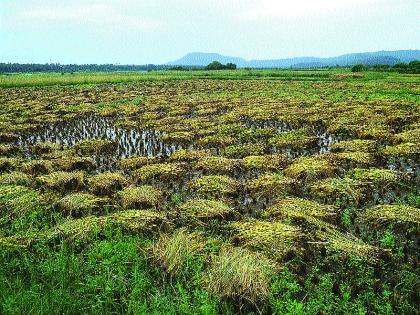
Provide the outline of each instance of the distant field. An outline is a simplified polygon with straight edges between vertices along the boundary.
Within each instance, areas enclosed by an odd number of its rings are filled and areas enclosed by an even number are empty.
[[[352,73],[347,69],[327,70],[155,71],[151,72],[51,73],[0,75],[0,314],[7,314],[258,314],[415,314],[419,312],[420,150],[420,76],[374,72]]]
[[[335,70],[239,70],[231,71],[227,70],[217,71],[163,71],[141,72],[77,72],[72,74],[68,73],[51,73],[17,74],[0,75],[0,87],[27,86],[32,86],[55,85],[57,84],[66,85],[109,83],[132,82],[147,80],[180,80],[193,78],[198,79],[266,79],[289,80],[337,80],[337,76],[346,75],[348,79],[359,74],[353,74],[348,70],[343,70],[337,69]],[[361,75],[364,79],[379,79],[387,78],[401,80],[404,76],[395,74],[368,72]],[[405,79],[411,81],[415,81],[418,76],[412,75],[406,75]]]

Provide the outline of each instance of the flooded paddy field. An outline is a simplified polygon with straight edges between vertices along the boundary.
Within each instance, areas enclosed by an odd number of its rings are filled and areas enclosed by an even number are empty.
[[[339,307],[363,314],[415,314],[418,310],[420,195],[420,80],[418,76],[393,75],[387,78],[368,73],[362,76],[325,71],[318,78],[315,70],[310,81],[304,71],[286,79],[252,77],[251,72],[235,77],[222,71],[219,78],[189,77],[148,80],[133,82],[61,85],[51,84],[0,87],[0,238],[1,262],[9,267],[13,259],[33,258],[34,270],[23,266],[14,274],[0,273],[0,280],[17,283],[48,261],[74,257],[76,269],[87,261],[100,270],[94,279],[88,276],[92,270],[84,269],[78,279],[61,288],[61,294],[82,293],[78,282],[86,282],[86,294],[105,295],[107,285],[99,280],[106,265],[113,275],[112,290],[119,291],[98,302],[101,310],[127,313],[126,299],[133,294],[146,305],[162,295],[174,305],[181,303],[182,293],[187,295],[185,303],[192,309],[202,302],[216,313],[266,313],[313,314],[346,313]],[[20,286],[21,294],[28,294],[45,280],[32,278]],[[141,287],[133,278],[139,267],[148,286]],[[218,269],[231,271],[233,278],[226,283]],[[250,276],[251,289],[240,275],[240,271]],[[125,306],[119,312],[114,309],[117,303]],[[109,265],[114,256],[118,263]],[[51,275],[50,283],[59,280]],[[236,285],[228,290],[230,281]]]

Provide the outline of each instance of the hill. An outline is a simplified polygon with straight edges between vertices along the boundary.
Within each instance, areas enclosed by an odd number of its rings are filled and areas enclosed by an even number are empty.
[[[242,68],[248,67],[253,68],[319,68],[333,66],[350,66],[361,63],[369,65],[378,64],[382,64],[393,65],[400,62],[408,62],[420,59],[420,50],[399,50],[397,51],[383,51],[347,54],[334,57],[323,58],[317,57],[303,57],[276,59],[256,60],[248,60],[238,57],[226,56],[216,53],[193,52],[186,55],[179,59],[167,63],[167,65],[194,66],[204,66],[213,61],[218,61],[222,63],[233,63]]]

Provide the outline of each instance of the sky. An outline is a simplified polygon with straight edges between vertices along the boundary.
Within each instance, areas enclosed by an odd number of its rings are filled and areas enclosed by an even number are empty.
[[[268,59],[307,56],[328,57],[347,53],[383,50],[420,49],[420,0],[220,0],[70,0],[0,0],[0,62],[40,63],[57,62],[64,64],[77,63],[160,64],[177,59],[190,52],[212,52],[249,59]]]

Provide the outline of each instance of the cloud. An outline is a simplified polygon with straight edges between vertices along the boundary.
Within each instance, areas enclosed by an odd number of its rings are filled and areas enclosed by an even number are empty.
[[[80,25],[86,25],[91,27],[95,27],[100,30],[121,29],[125,29],[128,31],[149,31],[159,29],[164,26],[164,22],[159,19],[123,12],[118,6],[111,3],[98,3],[78,4],[76,3],[71,5],[65,6],[42,7],[27,9],[18,13],[17,17],[28,22],[50,25],[53,23],[72,23]]]
[[[342,10],[354,8],[360,9],[360,6],[372,4],[378,0],[263,0],[255,1],[251,0],[248,1],[245,9],[238,13],[238,17],[242,19],[256,20],[265,19],[270,19],[284,17],[296,17],[320,15],[336,12],[338,10]]]

